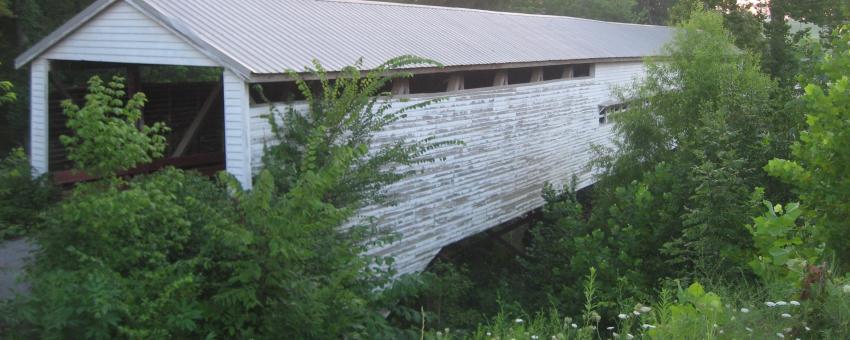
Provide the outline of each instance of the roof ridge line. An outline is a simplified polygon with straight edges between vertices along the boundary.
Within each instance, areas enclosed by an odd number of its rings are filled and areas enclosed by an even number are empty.
[[[489,10],[461,7],[441,6],[391,2],[386,1],[374,0],[314,0],[312,1],[319,2],[347,3],[372,6],[384,6],[405,7],[433,9],[462,12],[472,12],[511,16],[520,16],[559,19],[568,19],[601,23],[619,25],[627,25],[647,27],[672,27],[670,26],[645,24],[618,22],[569,16],[554,15],[548,14],[525,13],[504,11]]]

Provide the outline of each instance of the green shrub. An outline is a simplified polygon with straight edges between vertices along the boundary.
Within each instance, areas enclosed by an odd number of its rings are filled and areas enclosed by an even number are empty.
[[[44,226],[34,237],[42,249],[29,273],[33,294],[24,300],[20,311],[24,316],[19,331],[44,338],[82,337],[87,338],[154,338],[191,337],[201,334],[225,334],[214,327],[222,327],[211,312],[222,309],[211,298],[221,293],[219,285],[242,275],[251,268],[243,258],[254,235],[235,222],[238,217],[225,192],[203,177],[172,169],[131,181],[122,186],[103,187],[98,183],[78,187],[71,196],[47,214]]]
[[[46,176],[34,177],[34,173],[23,149],[15,149],[5,158],[0,161],[0,240],[26,235],[38,221],[38,215],[55,199],[56,191],[52,186]]]
[[[767,187],[768,197],[786,199],[784,187],[775,184],[761,169],[768,160],[782,154],[789,142],[787,124],[776,124],[787,116],[777,97],[777,85],[761,70],[757,56],[736,49],[730,33],[723,28],[723,18],[719,13],[696,13],[676,34],[672,43],[665,48],[666,59],[648,64],[647,79],[621,92],[622,100],[632,103],[629,108],[613,117],[617,136],[615,149],[601,155],[595,163],[603,171],[595,190],[593,219],[596,227],[610,232],[612,239],[622,239],[620,253],[640,260],[618,268],[619,272],[662,270],[658,274],[680,277],[722,276],[726,279],[746,279],[751,277],[747,263],[752,246],[749,236],[741,226],[749,222],[758,206],[751,198],[756,187]],[[647,291],[659,276],[654,275],[637,290]],[[623,196],[624,191],[634,193]]]
[[[287,192],[301,173],[310,170],[303,165],[312,164],[323,166],[334,159],[330,156],[339,148],[372,148],[374,135],[405,116],[407,111],[425,107],[441,100],[437,98],[407,105],[407,100],[400,100],[395,104],[384,90],[393,79],[413,77],[411,72],[390,71],[412,65],[427,65],[440,66],[436,62],[412,56],[403,56],[389,61],[365,73],[360,68],[363,61],[342,70],[340,78],[329,80],[321,63],[314,62],[315,69],[308,68],[303,71],[311,73],[319,79],[318,92],[293,71],[289,71],[307,102],[307,110],[301,110],[293,105],[287,105],[282,112],[273,104],[267,117],[277,143],[266,147],[263,158],[264,168],[271,172],[278,188]],[[444,146],[461,143],[457,141],[436,141],[432,138],[414,141],[401,137],[371,150],[367,158],[366,152],[359,152],[350,160],[351,166],[342,173],[331,201],[338,206],[349,206],[356,200],[358,205],[388,202],[382,191],[387,185],[397,182],[412,173],[411,166],[435,161],[429,152]],[[308,147],[312,142],[314,149]]]
[[[803,212],[799,204],[794,203],[786,206],[778,205],[774,206],[769,202],[765,202],[768,211],[762,216],[755,218],[753,224],[746,226],[753,238],[757,251],[750,265],[763,282],[776,290],[785,291],[791,294],[801,292],[803,282],[810,268],[821,264],[823,249],[821,230],[815,226],[798,222]]]
[[[669,290],[665,289],[657,296],[654,304],[625,305],[612,320],[599,319],[591,307],[582,317],[573,318],[552,310],[531,315],[498,314],[492,321],[481,324],[475,333],[466,335],[450,330],[432,330],[424,334],[429,339],[625,339],[681,339],[685,340],[720,339],[782,339],[807,338],[844,339],[850,330],[850,285],[843,285],[843,279],[824,283],[824,301],[770,300],[757,300],[762,294],[744,294],[740,291],[736,294],[707,292],[701,284],[695,283],[686,288],[678,287]],[[733,292],[741,287],[729,287],[722,290]]]
[[[837,30],[833,43],[834,49],[815,67],[822,78],[806,85],[804,99],[808,113],[807,120],[808,129],[800,135],[800,140],[792,146],[793,157],[789,160],[778,159],[770,161],[766,168],[769,173],[792,185],[797,193],[810,221],[821,230],[829,251],[834,252],[843,269],[850,269],[850,264],[846,260],[850,254],[850,240],[846,237],[850,230],[850,226],[847,222],[850,217],[850,156],[846,151],[850,144],[850,79],[847,75],[850,65],[850,26]]]
[[[61,143],[68,149],[68,159],[75,162],[76,169],[97,176],[113,175],[120,171],[131,169],[137,165],[150,162],[157,157],[161,157],[166,146],[166,139],[162,134],[168,130],[163,123],[157,123],[151,126],[146,125],[136,126],[142,117],[142,109],[147,101],[144,93],[136,93],[125,104],[124,99],[125,95],[123,78],[116,77],[106,85],[97,75],[89,80],[89,92],[86,96],[86,104],[81,108],[69,100],[62,102],[63,110],[68,117],[67,126],[75,132],[71,136],[60,136]]]
[[[255,178],[253,191],[244,191],[232,175],[220,174],[218,183],[181,170],[169,169],[128,181],[115,177],[77,186],[67,199],[46,214],[44,227],[35,237],[42,248],[28,274],[33,287],[31,296],[15,302],[16,314],[3,317],[11,335],[22,337],[53,338],[280,338],[395,338],[416,333],[393,327],[381,312],[394,310],[395,303],[421,288],[422,282],[413,276],[393,279],[392,258],[366,255],[368,250],[394,240],[394,236],[372,226],[372,219],[354,220],[358,206],[379,201],[383,187],[405,177],[396,167],[432,160],[425,153],[445,144],[428,141],[401,142],[370,154],[370,136],[401,116],[401,111],[390,111],[390,105],[375,105],[374,90],[387,82],[386,73],[422,59],[407,57],[392,61],[362,78],[358,69],[349,67],[332,86],[323,70],[316,71],[323,84],[325,96],[310,99],[311,110],[301,124],[273,126],[285,144],[269,147],[268,167]],[[106,90],[93,81],[92,94],[84,110],[69,109],[79,116],[71,126],[78,132],[70,147],[79,167],[107,176],[150,159],[163,150],[155,128],[129,129],[142,102],[139,97],[125,107],[115,97],[121,91],[117,81]],[[132,141],[138,148],[118,159],[105,159],[102,148],[112,148],[112,141]],[[96,143],[93,126],[110,125],[108,143]],[[105,112],[117,112],[118,117],[106,118]]]

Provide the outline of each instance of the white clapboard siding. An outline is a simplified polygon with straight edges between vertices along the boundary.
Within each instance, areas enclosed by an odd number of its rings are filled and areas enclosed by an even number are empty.
[[[48,116],[48,87],[50,63],[45,59],[38,59],[32,63],[30,71],[31,73],[30,103],[31,101],[30,128],[30,154],[31,164],[36,174],[40,175],[48,172],[49,151]]]
[[[612,135],[611,126],[599,124],[599,105],[614,100],[613,87],[627,85],[644,76],[645,68],[641,62],[597,64],[594,78],[552,81],[463,91],[448,94],[448,100],[408,113],[406,117],[375,137],[377,145],[403,138],[410,140],[434,136],[441,140],[460,140],[466,144],[445,149],[440,152],[447,160],[421,166],[422,173],[408,178],[388,189],[396,198],[397,205],[385,207],[370,207],[360,212],[365,216],[378,217],[381,224],[403,234],[402,240],[383,249],[376,249],[375,253],[395,255],[398,272],[405,274],[423,270],[443,247],[511,220],[542,206],[541,190],[546,182],[560,186],[569,183],[574,175],[578,177],[580,189],[590,185],[594,176],[586,168],[592,157],[591,145],[609,145]],[[267,121],[263,117],[270,109],[266,106],[252,108],[253,158],[256,171],[265,143],[273,143]],[[422,100],[414,97],[412,102],[398,105],[408,105]]]
[[[238,179],[245,189],[251,189],[252,185],[251,149],[250,138],[251,134],[248,85],[240,78],[227,69],[223,75],[223,87],[225,114],[225,137],[226,167],[227,171]]]
[[[55,60],[90,61],[147,64],[197,66],[219,66],[180,37],[125,2],[120,0],[47,51],[44,58]]]

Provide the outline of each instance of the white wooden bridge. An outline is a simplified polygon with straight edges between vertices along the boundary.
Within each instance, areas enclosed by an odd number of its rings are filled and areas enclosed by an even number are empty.
[[[333,73],[363,57],[368,68],[400,55],[415,55],[440,61],[446,67],[413,69],[417,77],[394,85],[395,95],[416,101],[438,96],[449,99],[411,113],[375,140],[388,141],[396,137],[462,140],[465,144],[447,149],[447,160],[429,165],[422,173],[392,187],[400,204],[390,207],[372,207],[362,211],[404,235],[401,241],[377,252],[395,255],[400,273],[421,271],[443,247],[527,213],[543,204],[540,191],[545,182],[561,184],[577,175],[583,187],[593,182],[587,167],[593,144],[608,144],[612,134],[604,109],[614,103],[613,87],[631,83],[645,74],[642,58],[657,55],[674,34],[668,27],[611,23],[573,18],[345,0],[100,0],[15,60],[17,67],[31,66],[31,154],[33,166],[40,172],[56,171],[55,130],[54,94],[64,92],[50,75],[70,67],[151,67],[161,65],[213,68],[222,75],[210,94],[197,98],[198,113],[186,116],[175,112],[173,105],[166,110],[170,120],[187,122],[172,139],[175,165],[186,162],[192,150],[209,150],[209,136],[219,136],[224,167],[250,189],[254,172],[260,164],[264,144],[269,142],[268,103],[258,103],[251,93],[251,84],[262,84],[284,90],[292,87],[284,70],[301,69],[317,58]]]

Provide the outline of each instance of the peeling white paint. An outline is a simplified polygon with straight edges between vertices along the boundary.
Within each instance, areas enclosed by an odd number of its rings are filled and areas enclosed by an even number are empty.
[[[591,145],[608,145],[612,136],[611,126],[598,124],[599,105],[614,99],[613,87],[628,84],[644,75],[645,69],[642,63],[621,63],[597,64],[595,77],[590,79],[552,81],[539,83],[461,91],[452,94],[447,100],[419,110],[408,112],[408,116],[374,138],[376,144],[404,138],[412,140],[435,136],[440,140],[461,140],[466,144],[439,150],[447,160],[421,166],[421,173],[392,186],[388,191],[396,197],[397,205],[388,207],[370,207],[361,211],[362,215],[378,217],[381,225],[404,234],[402,240],[375,252],[395,255],[397,268],[401,274],[422,271],[443,247],[511,220],[543,205],[541,190],[545,182],[559,186],[570,182],[573,176],[578,176],[580,189],[590,185],[594,177],[586,168],[592,157]],[[273,142],[267,120],[261,117],[269,112],[268,105],[252,108],[253,166],[258,169],[264,145]],[[411,102],[398,105],[408,105],[424,98],[414,96]]]

